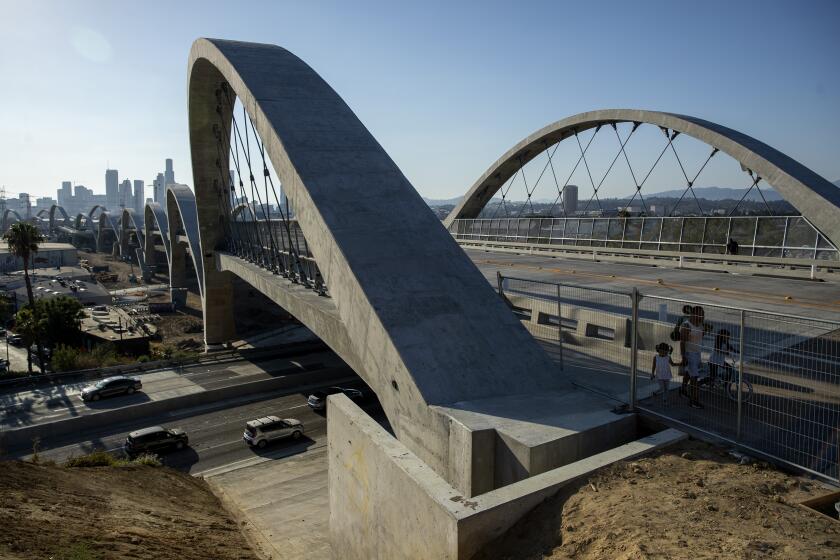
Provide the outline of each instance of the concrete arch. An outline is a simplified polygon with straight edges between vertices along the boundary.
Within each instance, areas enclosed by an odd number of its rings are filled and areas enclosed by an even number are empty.
[[[87,214],[82,213],[78,213],[74,220],[74,228],[78,230],[85,229],[90,225],[92,221]]]
[[[204,319],[206,344],[221,343],[233,337],[232,273],[238,275],[282,305],[330,345],[375,390],[397,436],[444,477],[448,475],[450,451],[450,422],[436,405],[486,398],[549,392],[570,386],[556,374],[555,366],[481,275],[381,146],[341,98],[314,70],[288,51],[277,46],[199,38],[192,46],[189,64],[189,116],[192,163],[204,273]],[[216,99],[227,89],[240,100],[255,126],[292,206],[310,249],[330,289],[330,300],[294,286],[257,266],[222,251],[225,227],[230,213],[220,202],[226,195],[228,160],[218,162],[218,137],[228,153],[231,106]]]
[[[124,208],[121,214],[120,224],[121,223],[122,234],[126,235],[130,225],[135,231],[141,246],[144,244],[145,234],[145,229],[144,214],[138,213],[133,208]]]
[[[50,212],[46,209],[41,209],[36,213],[36,217],[41,218],[47,217],[49,213]]]
[[[248,210],[252,220],[257,220],[256,214],[255,214],[251,205],[242,203],[236,206],[231,212],[231,220],[235,221],[236,219],[243,211]]]
[[[64,224],[69,226],[70,217],[62,206],[56,205],[51,205],[49,212],[49,223],[50,231],[53,231],[56,226],[55,215],[57,210],[61,214],[64,219]]]
[[[24,221],[18,212],[12,209],[7,209],[3,212],[2,223],[2,229],[4,232],[7,231],[11,224],[11,223]],[[10,222],[10,217],[14,217],[14,222]]]
[[[90,220],[93,220],[93,216],[96,211],[99,209],[100,213],[108,210],[105,206],[97,204],[98,205],[95,205],[88,211],[87,215]]]
[[[125,255],[130,237],[129,232],[132,227],[139,243],[139,250],[143,251],[145,244],[145,233],[144,214],[138,213],[132,208],[123,208],[120,217],[120,232],[121,254]]]
[[[582,131],[602,125],[620,122],[648,123],[682,133],[697,139],[725,153],[760,176],[792,204],[836,246],[840,243],[840,189],[802,164],[773,148],[745,134],[696,117],[654,111],[627,109],[610,109],[581,113],[553,123],[533,133],[518,143],[494,163],[468,191],[461,202],[444,221],[447,227],[457,218],[476,218],[493,196],[520,167],[544,151],[546,147]]]
[[[119,247],[121,240],[121,232],[117,222],[115,222],[110,211],[103,209],[94,223],[96,227],[95,235],[96,247],[97,252],[102,252],[105,239],[104,239],[106,231],[113,231],[115,239],[114,245]]]
[[[199,292],[203,297],[204,289],[204,278],[201,241],[200,240],[196,202],[196,198],[192,191],[186,185],[172,184],[166,188],[166,212],[168,227],[168,231],[170,235],[169,267],[170,287],[186,287],[186,262],[185,245],[189,249],[198,281]]]
[[[168,219],[162,206],[157,202],[148,202],[144,208],[144,225],[145,229],[144,234],[144,258],[148,266],[155,265],[156,254],[154,241],[155,231],[155,225],[161,238],[167,263],[167,271],[170,263],[170,242],[168,232]]]

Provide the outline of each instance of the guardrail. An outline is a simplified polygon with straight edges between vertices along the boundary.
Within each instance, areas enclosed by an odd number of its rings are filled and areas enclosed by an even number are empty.
[[[836,278],[840,273],[840,261],[733,255],[706,253],[664,251],[601,247],[589,247],[535,243],[470,240],[456,238],[460,246],[490,251],[547,256],[593,261],[640,263],[677,268],[691,268],[696,264],[698,269],[767,275],[777,275],[818,280]]]

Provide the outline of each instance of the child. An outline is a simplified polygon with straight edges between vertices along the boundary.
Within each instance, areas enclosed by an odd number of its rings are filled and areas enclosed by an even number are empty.
[[[661,398],[662,402],[665,403],[669,385],[672,375],[671,367],[677,365],[671,358],[672,347],[666,343],[661,343],[656,346],[657,354],[653,359],[651,375],[651,379],[655,378],[659,381]]]
[[[734,349],[729,343],[730,337],[729,331],[725,329],[720,329],[715,337],[714,350],[710,357],[709,364],[710,381],[714,382],[719,372],[727,382],[731,379],[731,367],[727,361]]]

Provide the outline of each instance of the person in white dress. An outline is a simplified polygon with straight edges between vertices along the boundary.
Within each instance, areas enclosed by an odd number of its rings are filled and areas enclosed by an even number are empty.
[[[661,400],[665,404],[670,381],[672,378],[672,366],[679,365],[671,359],[672,347],[666,343],[662,342],[656,346],[657,354],[653,360],[651,374],[651,379],[655,378],[658,382],[660,387],[658,394],[661,394]]]

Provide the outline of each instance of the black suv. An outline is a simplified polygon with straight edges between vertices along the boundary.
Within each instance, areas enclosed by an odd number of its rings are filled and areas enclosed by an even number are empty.
[[[142,381],[138,378],[132,378],[121,376],[116,376],[103,379],[92,385],[83,388],[81,392],[81,398],[85,401],[98,401],[100,398],[125,394],[131,395],[136,391],[142,389]]]
[[[129,433],[124,444],[124,449],[127,455],[133,457],[145,453],[159,453],[174,450],[180,450],[188,445],[188,437],[184,431],[180,429],[168,429],[158,426],[154,426]]]

